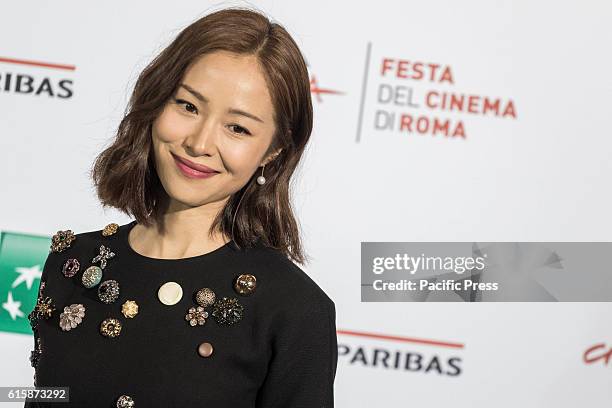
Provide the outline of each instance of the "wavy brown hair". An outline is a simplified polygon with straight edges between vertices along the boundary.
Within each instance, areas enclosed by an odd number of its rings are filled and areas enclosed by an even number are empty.
[[[190,64],[203,55],[217,51],[256,56],[262,68],[273,104],[276,129],[272,142],[265,155],[282,147],[281,153],[264,167],[266,183],[260,186],[256,182],[261,166],[240,190],[233,194],[214,220],[209,231],[210,237],[216,231],[232,238],[239,247],[252,247],[258,240],[265,246],[276,248],[295,261],[303,264],[307,259],[301,242],[299,228],[290,203],[290,181],[312,132],[313,116],[309,77],[306,62],[298,46],[283,26],[272,22],[261,12],[239,7],[233,7],[217,11],[200,18],[181,31],[178,36],[151,61],[139,75],[128,104],[113,141],[95,160],[91,174],[102,207],[113,207],[135,218],[137,222],[148,226],[161,221],[168,202],[168,197],[155,171],[151,134],[152,124],[176,90]]]

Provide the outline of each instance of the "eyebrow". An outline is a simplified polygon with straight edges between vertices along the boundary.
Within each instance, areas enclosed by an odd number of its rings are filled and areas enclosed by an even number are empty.
[[[204,103],[208,103],[208,99],[199,92],[195,90],[195,89],[184,83],[180,83],[180,87],[184,88],[199,100]],[[228,109],[228,113],[232,114],[236,114],[245,116],[257,121],[264,123],[264,121],[257,116],[248,112],[239,109],[233,108]]]

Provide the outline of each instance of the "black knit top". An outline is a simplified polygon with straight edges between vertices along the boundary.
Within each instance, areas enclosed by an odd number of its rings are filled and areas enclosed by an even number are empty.
[[[207,254],[179,259],[160,259],[147,257],[134,251],[128,241],[128,234],[136,221],[117,227],[116,232],[106,235],[100,230],[76,234],[73,241],[63,250],[50,252],[44,266],[37,305],[30,317],[35,335],[35,349],[32,355],[35,366],[35,387],[69,387],[70,403],[55,404],[26,402],[24,406],[126,407],[330,408],[334,406],[333,389],[337,360],[337,345],[335,321],[335,304],[303,270],[277,250],[258,245],[254,248],[237,248],[233,241]],[[100,282],[89,288],[83,283],[83,274],[95,277],[93,265],[103,272]],[[215,295],[214,299],[196,296],[204,288]],[[255,278],[255,285],[244,285],[245,273]],[[55,310],[44,314],[46,297]],[[78,318],[79,304],[84,307],[84,317]],[[76,272],[74,258],[81,265]],[[117,284],[104,284],[113,279]]]

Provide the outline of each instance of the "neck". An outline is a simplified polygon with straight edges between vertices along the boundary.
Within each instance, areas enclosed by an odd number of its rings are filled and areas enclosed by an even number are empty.
[[[170,205],[167,211],[159,223],[155,222],[152,226],[148,227],[140,224],[135,225],[130,232],[128,239],[132,248],[140,254],[154,258],[171,259],[176,259],[196,256],[210,252],[226,244],[230,239],[217,231],[209,237],[208,232],[215,216],[220,209],[219,205],[209,205],[184,209],[178,209],[176,205]]]

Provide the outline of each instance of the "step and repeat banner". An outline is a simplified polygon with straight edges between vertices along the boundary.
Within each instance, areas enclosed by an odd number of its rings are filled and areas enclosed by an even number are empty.
[[[302,267],[335,302],[339,357],[335,385],[335,404],[339,407],[609,407],[612,403],[612,270],[608,261],[612,236],[612,142],[608,123],[612,115],[611,4],[606,2],[511,1],[315,2],[175,2],[170,6],[162,2],[14,2],[4,5],[0,36],[0,175],[2,179],[0,219],[0,386],[32,386],[34,372],[29,359],[35,344],[27,317],[34,304],[51,237],[57,230],[90,231],[130,220],[115,210],[101,208],[88,175],[96,156],[112,139],[138,74],[187,24],[212,11],[231,6],[253,7],[286,27],[303,51],[309,69],[314,110],[314,129],[304,160],[294,180],[293,202],[311,262]]]

